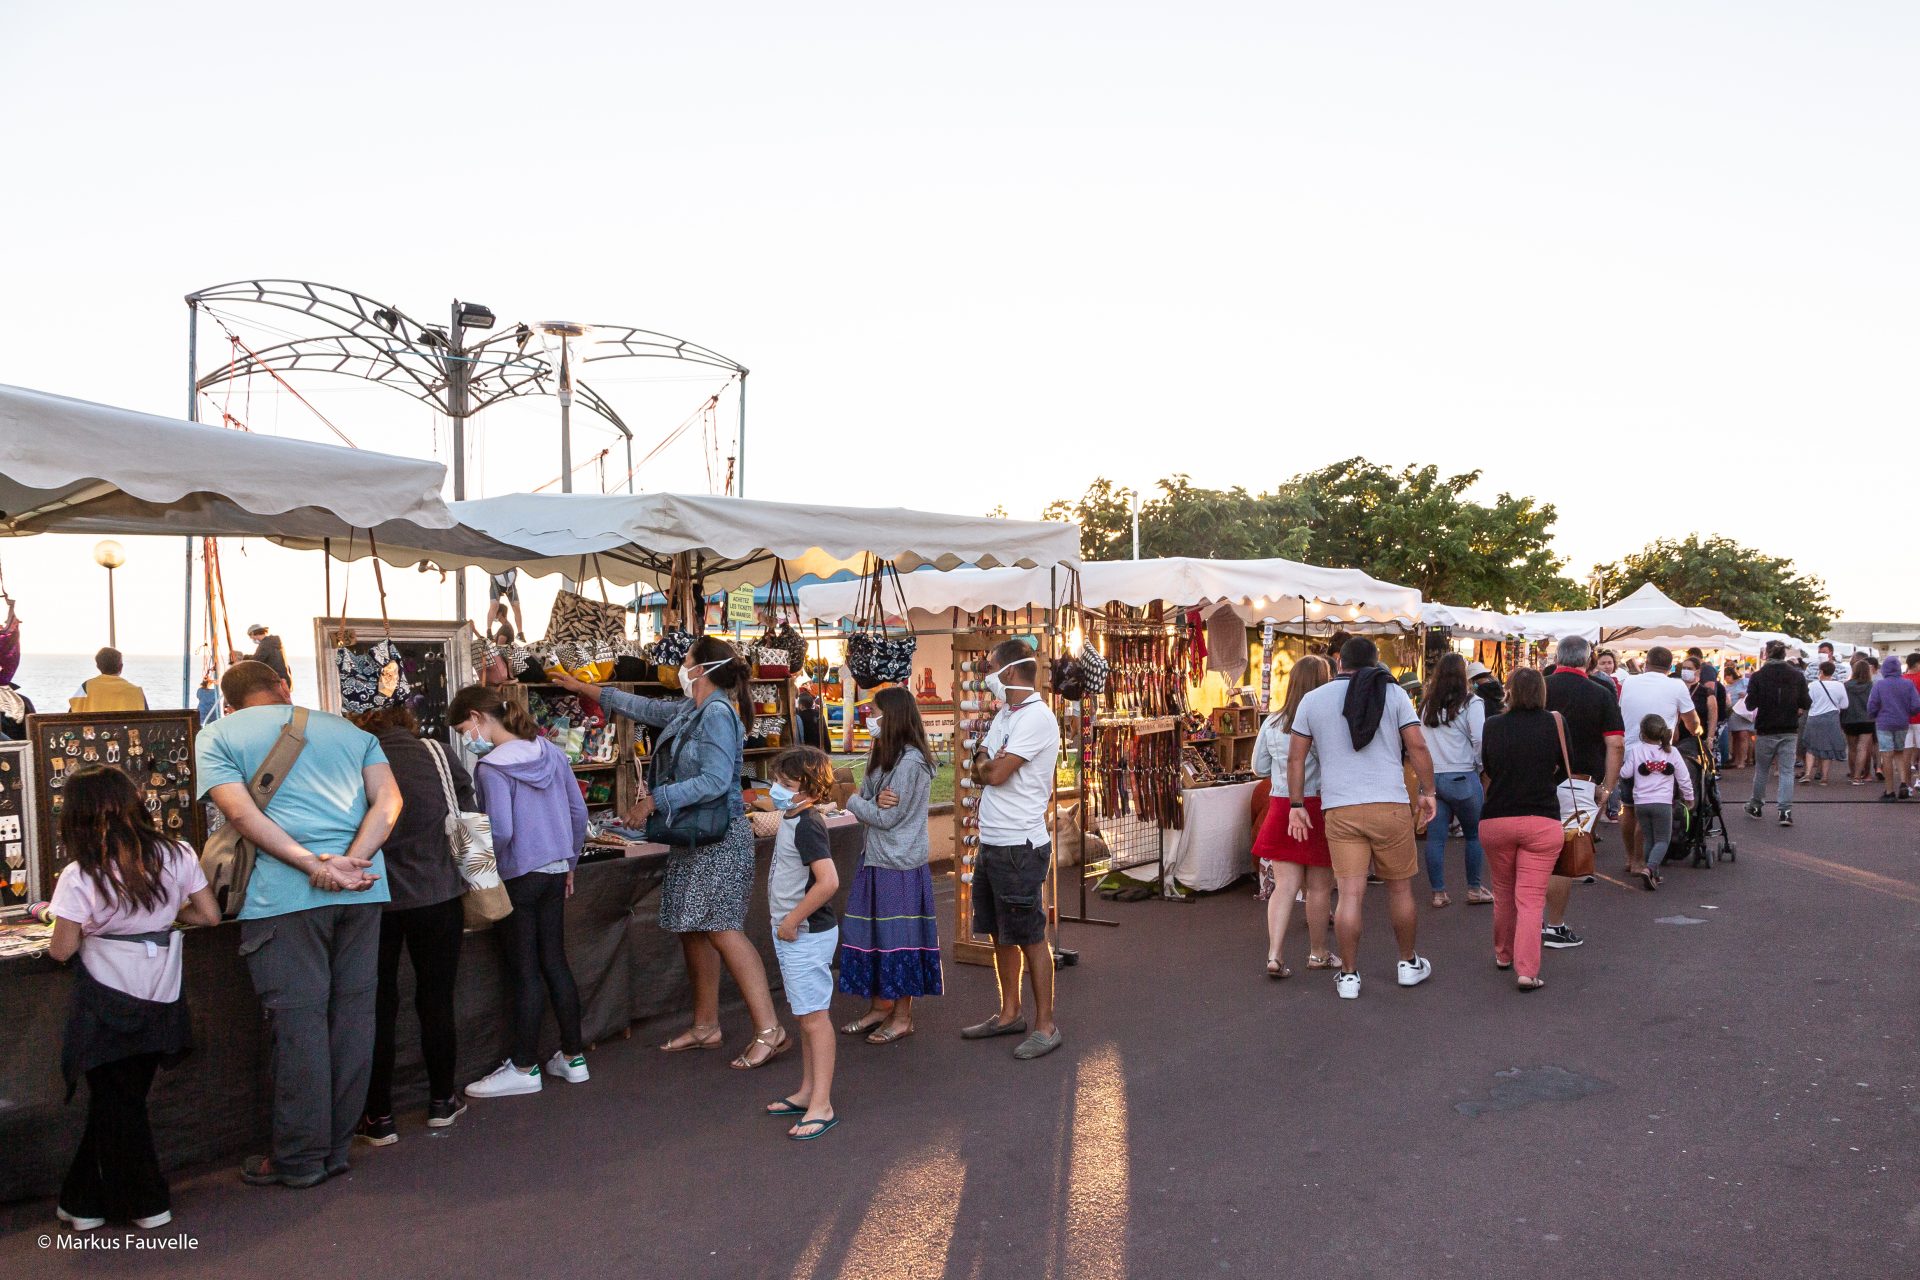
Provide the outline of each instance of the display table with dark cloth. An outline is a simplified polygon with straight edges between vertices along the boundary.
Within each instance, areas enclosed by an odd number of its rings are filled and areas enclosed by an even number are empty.
[[[264,1151],[268,1120],[267,1037],[261,1008],[237,951],[239,927],[230,922],[185,933],[184,985],[192,1013],[195,1052],[180,1068],[158,1075],[149,1103],[162,1169]],[[622,1036],[635,1023],[690,1004],[678,938],[658,927],[656,893],[664,873],[665,855],[649,854],[581,864],[566,912],[568,959],[581,991],[584,1033],[594,1043]],[[84,1128],[86,1085],[68,1106],[58,1062],[73,974],[40,955],[0,961],[0,1148],[0,1203],[55,1194]],[[497,940],[485,931],[464,938],[456,1000],[459,1040],[458,1079],[464,1083],[486,1075],[506,1054],[508,1000]],[[424,1109],[427,1090],[414,1013],[411,966],[402,962],[394,1095],[397,1109]],[[846,817],[829,822],[832,853],[841,880],[840,907],[860,862],[864,828]],[[780,989],[764,888],[755,888],[745,931],[761,951],[774,990]],[[757,881],[764,886],[773,840],[756,842]],[[549,1011],[543,1033],[542,1054],[557,1047],[557,1031]],[[723,978],[723,998],[738,999],[729,978]],[[749,1035],[743,1022],[733,1039],[744,1045]]]

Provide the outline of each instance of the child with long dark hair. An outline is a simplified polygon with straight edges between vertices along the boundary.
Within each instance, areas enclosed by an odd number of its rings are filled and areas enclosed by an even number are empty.
[[[564,902],[573,893],[574,873],[587,832],[587,809],[565,754],[543,736],[524,707],[504,700],[497,690],[471,685],[454,695],[446,720],[481,757],[475,771],[476,790],[491,824],[495,857],[513,909],[496,927],[513,994],[508,1057],[494,1072],[466,1087],[468,1097],[508,1096],[541,1091],[544,1075],[576,1084],[588,1081],[580,996],[565,955]],[[559,1027],[560,1049],[543,1064],[538,1057],[540,1026],[549,1001]]]
[[[191,1049],[190,1024],[182,990],[182,941],[172,927],[176,919],[198,925],[218,924],[219,911],[192,849],[166,838],[154,823],[134,783],[116,767],[94,766],[70,775],[64,787],[59,838],[74,860],[63,869],[50,900],[56,920],[49,953],[56,961],[81,958],[61,1061],[71,1094],[82,1074],[89,1084],[87,1127],[60,1192],[57,1217],[76,1231],[92,1230],[111,1217],[148,1230],[171,1222],[169,1190],[161,1174],[147,1113],[147,1096],[158,1067],[175,1063]]]
[[[878,726],[860,792],[848,798],[846,808],[867,828],[861,866],[852,884],[842,925],[839,991],[870,999],[868,1011],[840,1030],[881,1046],[913,1034],[912,1004],[915,997],[941,995],[943,986],[937,919],[929,861],[928,810],[933,771],[932,754],[916,700],[906,688],[892,685],[875,693],[873,707]]]

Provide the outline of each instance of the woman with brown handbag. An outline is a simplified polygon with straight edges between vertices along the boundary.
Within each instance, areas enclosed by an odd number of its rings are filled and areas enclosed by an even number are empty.
[[[1494,947],[1496,968],[1516,970],[1516,986],[1523,992],[1541,988],[1542,927],[1547,889],[1566,840],[1556,788],[1567,776],[1560,717],[1546,708],[1546,682],[1539,670],[1516,668],[1509,681],[1506,712],[1486,721],[1482,756],[1487,784],[1480,834],[1490,868],[1494,901]]]

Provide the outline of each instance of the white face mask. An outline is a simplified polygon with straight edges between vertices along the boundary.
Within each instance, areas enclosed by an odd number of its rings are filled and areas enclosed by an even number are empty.
[[[1034,685],[1007,684],[1002,673],[1030,663],[1035,663],[1036,659],[1030,657],[1007,664],[999,670],[988,674],[985,678],[986,687],[996,698],[1005,701],[1010,690],[1036,691]]]
[[[697,664],[692,670],[684,666],[679,669],[679,682],[683,693],[690,698],[693,694],[693,686],[698,675],[722,666],[731,661],[731,657],[704,664]]]

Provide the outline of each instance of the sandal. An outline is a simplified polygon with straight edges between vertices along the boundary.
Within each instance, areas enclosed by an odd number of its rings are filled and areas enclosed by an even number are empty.
[[[1539,990],[1546,985],[1543,979],[1537,977],[1531,978],[1522,977],[1516,980],[1516,989],[1521,992],[1529,992]]]
[[[1491,890],[1478,886],[1471,886],[1466,892],[1466,900],[1468,904],[1477,905],[1491,905],[1495,899]]]
[[[863,1036],[873,1031],[887,1021],[888,1015],[882,1014],[873,1018],[865,1015],[851,1023],[846,1024],[840,1028],[841,1034],[852,1036]]]
[[[695,1024],[659,1047],[662,1052],[678,1053],[696,1050],[706,1050],[720,1048],[724,1038],[721,1026],[717,1024]]]
[[[803,1120],[789,1132],[789,1139],[797,1141],[813,1141],[838,1124],[837,1116],[821,1119]]]
[[[883,1045],[894,1043],[915,1033],[915,1027],[909,1023],[904,1027],[882,1025],[864,1038],[868,1044]]]
[[[1451,902],[1449,895],[1444,892],[1437,892],[1432,895],[1430,906],[1434,909],[1439,909],[1449,906]]]
[[[1342,964],[1339,956],[1330,952],[1324,955],[1315,955],[1310,953],[1305,966],[1310,970],[1319,970],[1336,969]]]
[[[777,1101],[767,1104],[763,1110],[766,1115],[776,1117],[793,1117],[804,1116],[807,1109],[805,1105],[796,1103],[790,1098],[783,1098]]]
[[[745,1071],[763,1067],[793,1047],[793,1038],[778,1024],[757,1033],[746,1049],[730,1063],[732,1069]],[[756,1061],[749,1056],[756,1046],[766,1049],[767,1053]],[[777,1034],[779,1038],[775,1041],[767,1038]]]
[[[1292,976],[1292,970],[1278,959],[1270,959],[1266,965],[1267,976],[1271,979],[1279,980],[1288,978]]]

